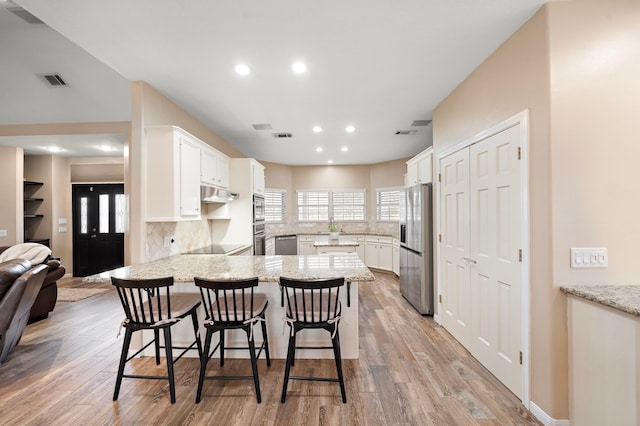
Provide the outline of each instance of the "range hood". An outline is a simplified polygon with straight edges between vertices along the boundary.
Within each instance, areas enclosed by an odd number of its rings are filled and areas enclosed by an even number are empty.
[[[204,185],[200,185],[200,198],[202,203],[225,203],[229,201],[232,201],[238,198],[239,194],[226,190],[210,186]]]

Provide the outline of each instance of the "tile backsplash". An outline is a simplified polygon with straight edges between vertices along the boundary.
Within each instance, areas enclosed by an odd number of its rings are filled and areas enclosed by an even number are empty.
[[[336,224],[344,234],[365,234],[388,235],[399,237],[399,222],[370,222],[344,223],[336,222]],[[305,222],[301,223],[296,222],[292,223],[266,224],[266,236],[289,234],[305,234],[328,233],[328,222]]]
[[[147,261],[150,261],[189,251],[212,244],[211,239],[210,221],[204,220],[197,221],[171,222],[146,222],[146,239],[147,243],[146,247]],[[165,237],[173,237],[174,242],[168,247],[164,246]]]

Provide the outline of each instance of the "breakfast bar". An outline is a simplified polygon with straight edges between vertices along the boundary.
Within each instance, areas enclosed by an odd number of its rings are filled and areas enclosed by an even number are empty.
[[[110,282],[111,276],[126,279],[144,279],[174,276],[174,292],[199,292],[192,279],[198,277],[213,280],[232,280],[258,277],[260,282],[258,291],[266,294],[269,302],[267,310],[267,322],[269,342],[273,358],[286,358],[287,338],[283,320],[285,311],[281,304],[281,292],[277,284],[281,276],[296,279],[323,279],[343,277],[347,284],[341,292],[342,314],[340,329],[342,357],[346,359],[357,359],[359,347],[358,332],[358,283],[374,281],[374,276],[355,253],[346,254],[295,256],[231,256],[206,254],[188,255],[177,255],[142,264],[123,267],[84,278],[84,282]],[[307,330],[300,337],[301,343],[311,346],[326,342],[326,336],[319,330]],[[302,350],[296,355],[302,358],[334,358],[331,350]],[[193,334],[186,322],[177,329],[173,339],[179,343],[186,343]],[[226,337],[233,346],[241,346],[243,337],[240,332]],[[232,356],[246,357],[246,351],[235,351]],[[202,309],[197,313],[200,321],[204,320],[204,313]]]

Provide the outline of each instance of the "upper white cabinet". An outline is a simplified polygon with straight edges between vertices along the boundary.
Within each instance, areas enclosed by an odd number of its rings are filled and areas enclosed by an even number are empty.
[[[146,199],[146,221],[155,221],[200,220],[200,141],[180,128],[173,126],[146,127],[145,134],[146,169],[145,177]]]
[[[229,161],[228,157],[203,143],[201,148],[200,163],[200,178],[202,183],[219,187],[224,189],[228,189],[229,181]]]
[[[410,186],[423,183],[431,183],[433,179],[432,172],[433,148],[431,147],[407,161],[407,170],[405,186]]]
[[[255,194],[264,195],[265,189],[265,175],[264,173],[265,167],[258,162],[254,160],[252,163],[252,171],[253,193]]]

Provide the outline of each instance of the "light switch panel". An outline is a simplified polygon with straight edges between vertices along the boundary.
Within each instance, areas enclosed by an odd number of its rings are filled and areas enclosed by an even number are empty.
[[[608,252],[607,248],[571,248],[571,268],[597,268],[608,267]]]
[[[7,230],[0,230],[0,237],[7,237]]]

